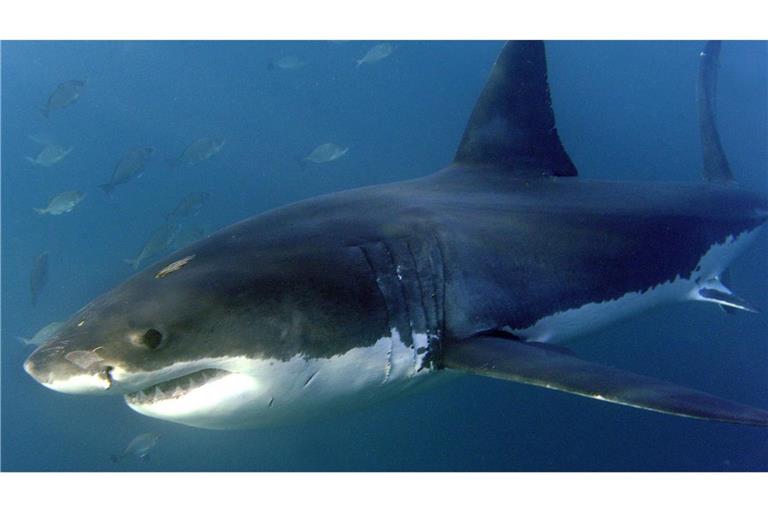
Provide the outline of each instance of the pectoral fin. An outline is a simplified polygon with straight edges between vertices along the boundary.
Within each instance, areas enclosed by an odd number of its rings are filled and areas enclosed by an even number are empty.
[[[442,359],[444,367],[478,375],[508,380],[539,386],[624,405],[675,415],[708,420],[764,426],[768,426],[768,411],[733,402],[699,391],[602,365],[582,360],[561,350],[554,350],[543,345],[492,337],[476,337],[449,344],[444,347]]]
[[[729,312],[735,309],[755,313],[759,312],[745,300],[738,296],[715,289],[709,288],[702,288],[698,290],[699,301],[712,302],[719,305]]]
[[[708,279],[692,292],[691,297],[694,301],[709,302],[719,305],[725,312],[731,312],[738,310],[757,313],[757,309],[744,299],[734,294],[728,287],[725,279],[721,276]]]

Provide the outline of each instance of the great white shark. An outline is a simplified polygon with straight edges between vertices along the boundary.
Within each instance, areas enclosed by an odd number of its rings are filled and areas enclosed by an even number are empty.
[[[82,308],[24,362],[25,370],[44,386],[64,393],[122,394],[129,407],[144,415],[203,428],[247,428],[301,420],[319,414],[373,402],[461,372],[511,380],[639,408],[700,419],[768,426],[767,411],[579,358],[561,343],[648,308],[677,301],[706,301],[729,311],[754,309],[729,290],[725,272],[732,259],[749,244],[768,217],[767,200],[736,185],[717,133],[713,103],[720,43],[709,42],[700,56],[698,103],[706,180],[689,183],[598,182],[581,179],[559,139],[550,98],[543,42],[519,41],[505,44],[476,105],[452,163],[437,173],[418,179],[333,193],[282,207],[229,226],[137,274]]]

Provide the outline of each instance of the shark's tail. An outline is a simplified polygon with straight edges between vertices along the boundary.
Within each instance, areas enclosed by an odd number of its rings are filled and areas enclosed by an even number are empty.
[[[700,134],[702,145],[704,166],[703,171],[706,180],[718,182],[732,182],[734,178],[722,146],[716,123],[716,95],[718,76],[719,57],[721,41],[708,41],[700,55],[700,62],[697,86],[697,102]]]
[[[39,214],[45,214],[47,210],[45,209],[37,208],[33,208],[33,210]]]

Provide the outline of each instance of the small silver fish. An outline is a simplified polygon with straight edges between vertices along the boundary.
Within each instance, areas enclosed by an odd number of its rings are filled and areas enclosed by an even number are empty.
[[[124,261],[129,264],[135,269],[138,269],[142,262],[146,259],[151,258],[163,253],[171,248],[177,234],[180,228],[180,224],[170,223],[162,226],[154,231],[152,235],[142,248],[138,256],[132,259],[125,259]]]
[[[204,204],[210,198],[210,193],[206,192],[190,193],[180,200],[176,207],[168,214],[168,219],[197,215]]]
[[[128,457],[135,457],[143,461],[147,461],[149,457],[148,456],[150,451],[157,446],[161,437],[160,433],[148,432],[136,436],[126,447],[121,455],[112,455],[110,459],[114,462],[118,462]]]
[[[73,147],[66,147],[59,145],[53,144],[45,146],[35,158],[27,156],[25,159],[35,165],[46,167],[50,167],[58,163],[62,160],[72,151]]]
[[[32,345],[39,346],[54,336],[61,326],[65,324],[65,322],[57,321],[56,322],[52,322],[38,330],[31,338],[26,338],[19,336],[16,338],[25,345]]]
[[[34,307],[42,290],[48,281],[48,252],[42,252],[35,260],[30,276],[31,303]]]
[[[307,156],[302,159],[305,161],[315,163],[324,163],[333,161],[338,159],[345,155],[348,152],[349,148],[343,148],[333,143],[326,143],[318,146]]]
[[[208,159],[220,152],[226,141],[222,138],[203,137],[196,140],[186,148],[180,156],[174,160],[167,161],[171,168],[182,166],[191,166]]]
[[[273,61],[271,60],[268,65],[268,69],[272,69],[277,68],[288,71],[293,70],[299,69],[305,66],[306,62],[296,56],[291,55],[289,56],[285,56]]]
[[[35,335],[30,338],[25,338],[22,336],[15,336],[19,341],[26,345],[41,345],[55,336],[57,332],[65,322],[52,322],[47,325],[35,333]]]
[[[55,145],[59,144],[56,136],[50,133],[42,132],[44,133],[40,133],[28,134],[27,138],[43,147]]]
[[[175,249],[179,249],[187,246],[205,237],[212,232],[211,228],[209,226],[193,225],[183,225],[174,238],[172,246]]]
[[[65,191],[53,197],[45,208],[33,208],[37,213],[42,215],[43,214],[58,215],[72,211],[85,197],[85,193],[78,191]]]
[[[126,152],[116,165],[109,182],[98,186],[103,190],[111,197],[113,191],[118,185],[126,183],[132,179],[142,175],[149,159],[155,150],[153,147],[146,146],[132,149]]]
[[[25,345],[32,345],[39,346],[54,336],[59,329],[66,322],[56,321],[48,324],[40,329],[30,338],[28,338],[17,336],[17,339]]]
[[[382,43],[370,48],[366,54],[360,59],[356,61],[358,67],[363,64],[368,64],[380,61],[391,55],[395,48],[394,44],[388,43]]]
[[[78,100],[87,82],[83,80],[70,80],[59,84],[55,90],[51,93],[45,106],[40,108],[41,113],[47,118],[52,110],[61,109],[66,107],[72,104]]]

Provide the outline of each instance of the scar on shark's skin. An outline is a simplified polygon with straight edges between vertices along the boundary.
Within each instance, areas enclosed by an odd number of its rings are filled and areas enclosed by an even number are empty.
[[[305,381],[303,387],[307,387],[315,377],[317,375],[318,371],[314,371]]]
[[[162,278],[170,274],[179,270],[193,259],[195,256],[194,254],[173,262],[162,269],[155,274],[155,278]]]

